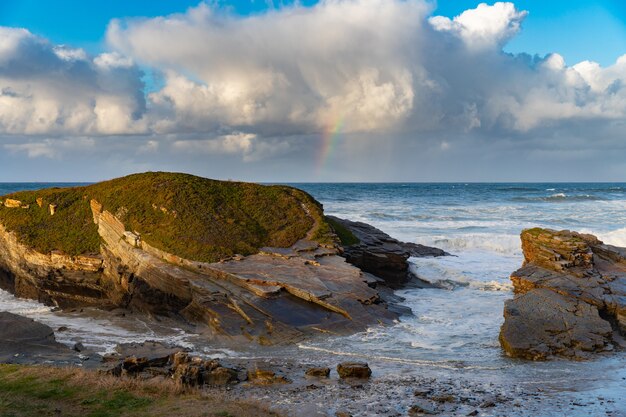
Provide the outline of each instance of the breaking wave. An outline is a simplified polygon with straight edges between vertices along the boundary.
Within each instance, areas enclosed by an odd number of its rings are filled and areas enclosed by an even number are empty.
[[[604,201],[608,199],[600,196],[588,194],[584,194],[570,195],[563,193],[555,193],[548,196],[543,196],[529,197],[521,196],[515,197],[510,200],[520,202],[565,202],[588,201]]]

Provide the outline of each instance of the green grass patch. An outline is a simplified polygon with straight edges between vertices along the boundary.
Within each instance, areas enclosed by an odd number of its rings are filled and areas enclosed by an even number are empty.
[[[305,192],[288,186],[266,186],[249,183],[212,180],[185,174],[156,172],[132,175],[84,187],[19,192],[3,197],[19,200],[30,208],[7,208],[0,205],[0,222],[9,230],[15,232],[24,243],[43,253],[59,250],[70,255],[99,253],[100,239],[93,221],[89,201],[94,198],[124,223],[127,230],[139,232],[146,243],[165,251],[187,259],[206,262],[213,262],[237,254],[250,255],[263,246],[287,247],[304,237],[315,226],[313,237],[324,243],[330,240],[329,227],[324,218],[321,205]],[[57,213],[52,217],[48,211],[49,204],[57,204]],[[41,208],[37,203],[38,197],[44,202]]]
[[[344,246],[349,246],[360,243],[360,240],[347,228],[333,219],[326,217],[326,222],[328,223],[340,240],[341,244]]]

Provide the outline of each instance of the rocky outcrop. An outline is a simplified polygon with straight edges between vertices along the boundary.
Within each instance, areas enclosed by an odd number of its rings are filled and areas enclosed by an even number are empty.
[[[343,254],[347,261],[361,269],[383,279],[388,286],[395,287],[401,287],[410,281],[412,277],[409,270],[407,261],[409,257],[434,257],[450,255],[443,250],[418,244],[401,242],[369,224],[342,219],[332,216],[327,216],[334,221],[345,227],[358,239],[359,243],[344,247]]]
[[[389,310],[372,284],[376,279],[352,265],[339,255],[339,248],[304,239],[289,248],[262,248],[258,254],[210,263],[191,261],[163,251],[144,242],[139,234],[126,228],[124,224],[97,201],[91,200],[91,209],[101,242],[101,253],[88,256],[69,257],[61,253],[41,254],[23,245],[14,234],[0,226],[0,286],[18,295],[63,308],[88,305],[104,308],[123,307],[152,314],[177,317],[206,326],[208,337],[234,339],[265,344],[288,343],[316,334],[343,334],[359,331],[374,323],[391,323],[398,315]]]
[[[510,356],[539,360],[557,356],[572,358],[583,358],[594,352],[614,349],[615,344],[623,343],[622,338],[626,333],[626,249],[603,244],[594,236],[567,231],[557,231],[546,229],[530,229],[522,232],[521,237],[525,264],[511,276],[516,296],[505,303],[504,313],[505,321],[501,329],[500,338],[501,345]]]
[[[8,231],[0,224],[0,288],[15,294],[20,297],[34,299],[45,304],[63,307],[86,306],[112,307],[114,303],[110,300],[107,288],[103,279],[104,261],[102,255],[89,255],[74,257],[67,256],[59,252],[43,254],[31,249],[20,243],[15,234]]]
[[[206,385],[211,386],[225,386],[240,383],[239,370],[224,366],[219,361],[210,359],[206,360],[198,357],[193,357],[182,350],[169,355],[161,356],[130,356],[123,359],[115,366],[107,370],[108,374],[119,377],[129,377],[141,379],[149,379],[157,377],[166,378],[171,378],[177,383],[184,386],[197,387]]]

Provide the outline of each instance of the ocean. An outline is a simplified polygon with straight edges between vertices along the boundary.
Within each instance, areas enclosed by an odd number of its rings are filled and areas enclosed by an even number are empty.
[[[32,301],[18,300],[6,293],[0,293],[0,309],[30,316],[53,326],[65,325],[70,330],[58,335],[60,341],[71,345],[78,341],[99,351],[109,351],[119,342],[150,340],[173,341],[211,356],[284,356],[296,358],[305,354],[312,361],[335,363],[343,358],[368,360],[376,373],[409,375],[413,372],[440,377],[453,376],[480,384],[500,384],[514,390],[541,390],[590,404],[593,398],[614,399],[616,413],[626,412],[625,399],[626,359],[623,352],[601,355],[596,360],[581,362],[557,361],[534,363],[510,359],[503,354],[498,342],[504,301],[513,296],[509,275],[523,264],[519,236],[522,229],[536,226],[592,233],[607,243],[626,247],[626,183],[380,183],[372,184],[348,183],[316,184],[291,184],[306,191],[323,203],[327,214],[372,224],[398,239],[442,248],[455,256],[438,258],[411,258],[411,268],[419,277],[440,284],[438,289],[408,289],[397,291],[414,314],[402,318],[395,326],[371,328],[360,334],[302,343],[297,346],[276,351],[259,349],[234,351],[206,345],[201,339],[180,328],[140,321],[133,323],[96,314],[88,318],[75,314],[55,312]],[[0,195],[21,189],[34,189],[68,184],[0,184]],[[571,409],[569,415],[594,415],[591,404],[583,410]],[[553,414],[547,406],[545,415],[560,415],[556,409]]]

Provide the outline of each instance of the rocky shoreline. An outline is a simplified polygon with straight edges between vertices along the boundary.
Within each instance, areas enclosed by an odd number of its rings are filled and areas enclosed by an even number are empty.
[[[73,256],[57,251],[42,253],[23,243],[18,234],[0,225],[0,288],[60,309],[95,309],[106,316],[150,317],[183,327],[212,345],[275,349],[313,340],[357,334],[375,326],[392,326],[411,312],[396,293],[398,289],[435,287],[411,273],[408,261],[411,257],[440,257],[450,255],[441,249],[398,241],[371,225],[323,215],[321,206],[297,193],[292,208],[308,219],[309,231],[285,247],[263,246],[245,256],[235,254],[211,263],[189,259],[147,243],[140,232],[123,221],[127,213],[120,209],[111,211],[97,200],[84,198],[90,225],[96,228],[101,252]],[[80,367],[124,380],[163,381],[206,393],[219,391],[233,399],[259,399],[268,403],[272,410],[286,415],[339,417],[377,415],[396,416],[444,415],[449,416],[497,416],[560,415],[552,411],[580,406],[574,397],[544,393],[541,387],[504,381],[496,384],[487,373],[484,379],[469,377],[471,373],[491,370],[464,364],[462,360],[447,363],[408,361],[405,369],[393,367],[385,356],[362,357],[347,351],[318,355],[265,356],[258,354],[218,357],[163,342],[120,343],[114,352],[103,356],[77,342],[71,347],[57,342],[53,333],[62,331],[14,314],[0,312],[0,363]],[[504,319],[499,338],[503,353],[514,358],[537,360],[562,358],[582,360],[623,349],[626,324],[626,249],[605,245],[593,236],[545,229],[528,229],[521,234],[524,265],[510,276],[516,296],[504,304]],[[608,416],[619,416],[614,398],[601,398],[584,406]],[[35,204],[5,204],[6,210],[45,210],[38,198]],[[405,371],[408,366],[423,370],[429,366],[445,368],[445,372],[426,374]],[[183,214],[157,206],[155,210],[178,221]],[[57,205],[47,216],[63,215],[65,207]]]
[[[312,226],[306,236],[288,247],[263,247],[249,256],[237,255],[209,263],[190,260],[155,247],[142,239],[140,233],[132,230],[122,221],[124,210],[116,214],[109,212],[99,201],[92,199],[88,205],[101,242],[99,254],[72,256],[56,251],[46,254],[24,245],[17,234],[0,225],[0,287],[20,297],[28,298],[64,309],[89,306],[109,310],[121,308],[150,315],[169,317],[203,326],[205,334],[212,340],[267,345],[285,344],[322,334],[349,334],[364,330],[372,324],[390,324],[406,311],[396,309],[393,293],[387,289],[420,281],[409,272],[407,259],[411,256],[445,256],[445,252],[438,249],[400,242],[371,226],[333,218],[342,227],[355,235],[358,243],[343,246],[332,230],[324,232],[331,243],[321,243],[312,236],[321,230],[319,215],[313,216],[313,212],[320,209],[309,202],[297,200],[303,216],[311,216]],[[25,209],[14,205],[6,206],[5,210],[44,210],[39,202]],[[63,208],[59,208],[53,216],[63,215]]]

